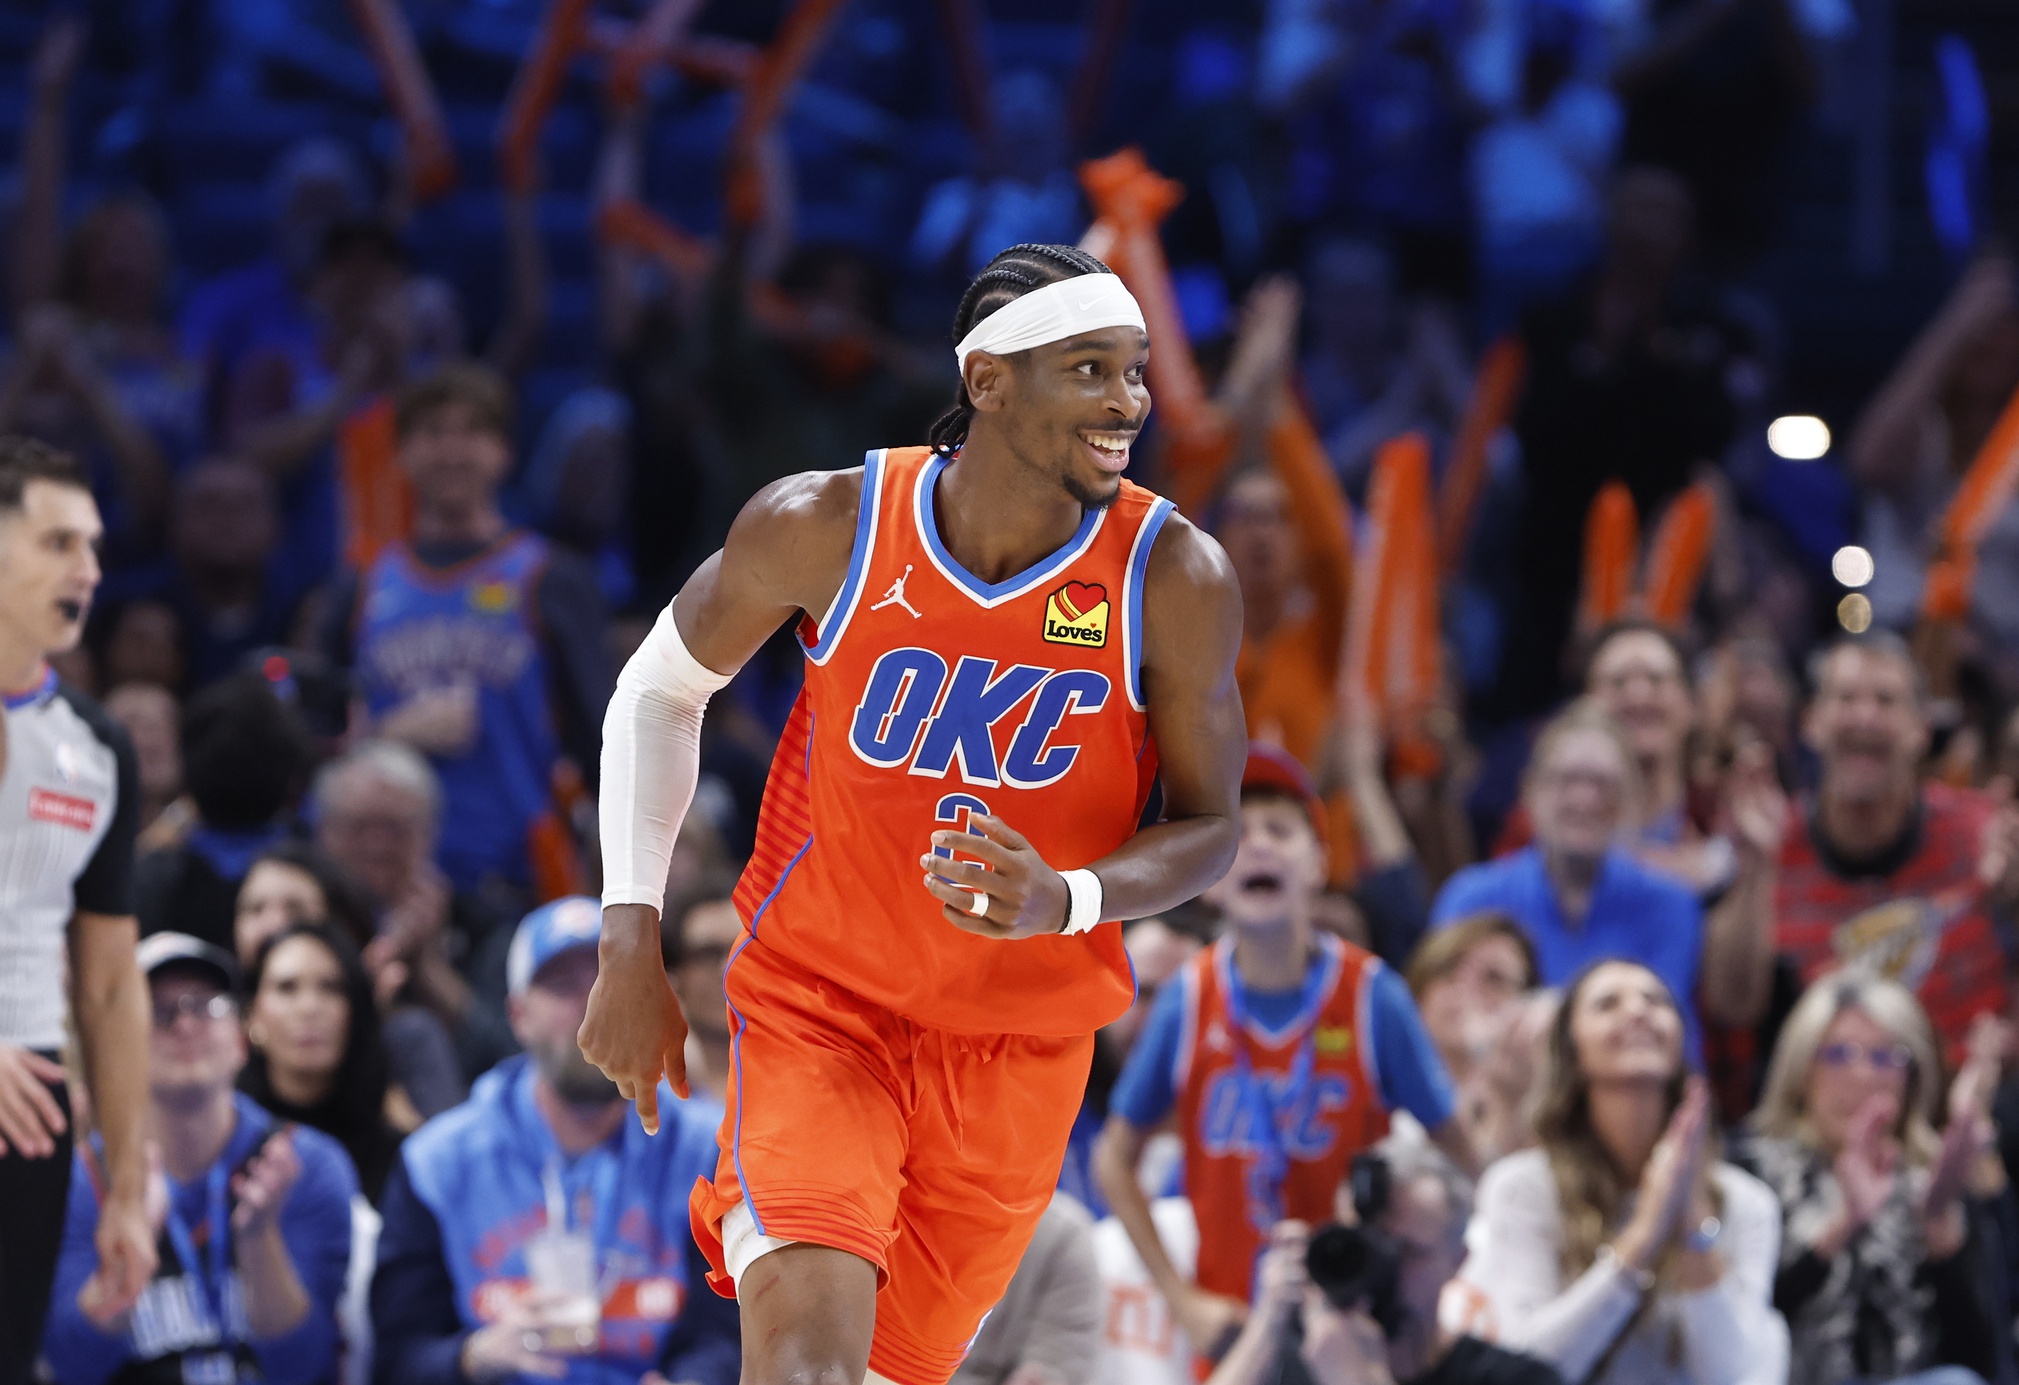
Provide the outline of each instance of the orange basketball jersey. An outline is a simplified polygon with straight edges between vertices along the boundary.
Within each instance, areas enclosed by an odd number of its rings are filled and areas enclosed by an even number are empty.
[[[1315,1225],[1334,1220],[1334,1199],[1355,1155],[1388,1134],[1388,1121],[1374,1064],[1372,1009],[1366,989],[1383,964],[1369,953],[1320,932],[1321,959],[1309,975],[1306,998],[1282,1029],[1272,1031],[1247,1011],[1233,966],[1233,939],[1224,937],[1183,970],[1184,1022],[1175,1079],[1177,1121],[1184,1144],[1184,1185],[1200,1226],[1195,1280],[1204,1289],[1248,1301],[1257,1263],[1274,1221],[1287,1216]]]
[[[1142,588],[1149,552],[1172,504],[1126,481],[1112,506],[1089,513],[1066,545],[1017,576],[992,585],[963,570],[939,539],[934,484],[952,460],[922,447],[872,452],[866,459],[857,532],[848,573],[829,611],[801,625],[807,675],[770,770],[753,855],[735,899],[756,946],[777,949],[813,972],[916,1023],[955,1032],[1063,1037],[1086,1034],[1120,1015],[1133,1000],[1133,976],[1116,926],[1106,922],[1088,934],[999,942],[954,928],[923,885],[919,861],[934,830],[967,828],[971,813],[999,816],[1059,871],[1085,866],[1111,852],[1135,832],[1156,767],[1141,690]]]

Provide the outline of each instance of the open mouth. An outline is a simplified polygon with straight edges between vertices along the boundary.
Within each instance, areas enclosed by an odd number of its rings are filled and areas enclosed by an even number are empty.
[[[84,602],[68,599],[60,599],[55,604],[57,609],[63,616],[67,622],[74,623],[82,619],[85,609]]]
[[[1275,899],[1281,897],[1287,886],[1287,882],[1281,874],[1275,871],[1259,870],[1244,875],[1239,882],[1239,892],[1246,897],[1261,899]]]
[[[1137,434],[1133,431],[1105,431],[1081,430],[1077,435],[1103,470],[1118,475],[1129,465],[1131,446]]]

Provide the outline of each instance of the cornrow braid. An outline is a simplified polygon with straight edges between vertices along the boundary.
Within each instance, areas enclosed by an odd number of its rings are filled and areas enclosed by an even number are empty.
[[[1013,246],[997,254],[964,291],[956,312],[952,335],[956,344],[967,336],[974,325],[1018,297],[1045,285],[1084,275],[1112,273],[1108,265],[1074,246],[1030,243]],[[965,442],[974,411],[963,380],[958,384],[953,406],[934,422],[928,434],[928,443],[938,452],[950,454]]]

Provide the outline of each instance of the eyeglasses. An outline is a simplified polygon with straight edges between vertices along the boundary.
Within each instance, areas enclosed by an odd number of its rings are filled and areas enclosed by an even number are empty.
[[[169,1001],[154,1001],[152,1010],[154,1027],[158,1030],[169,1030],[184,1014],[212,1020],[220,1020],[235,1016],[237,1012],[236,1002],[229,996],[221,993],[206,997],[186,994]]]
[[[1861,1060],[1878,1072],[1889,1074],[1906,1072],[1913,1062],[1911,1051],[1904,1043],[1873,1047],[1847,1042],[1832,1042],[1821,1046],[1817,1052],[1818,1061],[1829,1067],[1846,1068]]]

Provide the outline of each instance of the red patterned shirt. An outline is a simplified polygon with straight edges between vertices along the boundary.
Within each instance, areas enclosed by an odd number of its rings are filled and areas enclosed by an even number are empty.
[[[1917,992],[1947,1053],[1958,1054],[1973,1016],[1988,1011],[2003,1012],[2008,1000],[2007,959],[1976,872],[1980,835],[1993,809],[1984,795],[1938,783],[1925,785],[1918,818],[1902,846],[1875,863],[1846,863],[1817,841],[1812,816],[1806,831],[1790,832],[1782,853],[1775,905],[1778,950],[1795,962],[1804,986],[1833,966],[1863,964],[1905,984]]]

